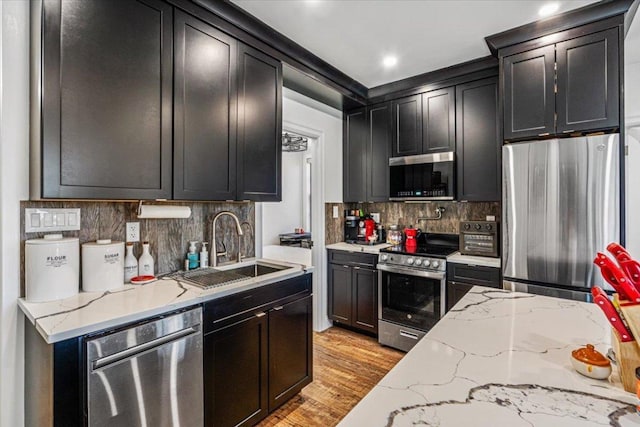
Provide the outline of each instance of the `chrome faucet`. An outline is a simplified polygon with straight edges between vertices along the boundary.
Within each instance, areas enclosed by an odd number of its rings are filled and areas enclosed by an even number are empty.
[[[226,245],[224,251],[220,252],[217,251],[216,226],[218,218],[222,216],[227,215],[233,218],[236,224],[236,228],[238,233],[238,257],[237,262],[241,262],[242,258],[240,244],[241,246],[241,240],[243,233],[240,223],[239,219],[234,213],[227,211],[222,211],[215,215],[212,222],[213,246],[213,251],[212,267],[216,267],[218,263],[218,257],[227,255]],[[223,244],[224,247],[224,241]]]

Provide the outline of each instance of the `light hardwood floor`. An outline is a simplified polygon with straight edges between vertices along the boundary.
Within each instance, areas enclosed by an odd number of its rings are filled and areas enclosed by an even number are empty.
[[[296,396],[260,423],[258,427],[328,427],[335,426],[402,357],[405,353],[386,347],[380,346],[376,339],[337,327],[333,327],[323,332],[314,334],[314,378],[312,383],[306,387]]]

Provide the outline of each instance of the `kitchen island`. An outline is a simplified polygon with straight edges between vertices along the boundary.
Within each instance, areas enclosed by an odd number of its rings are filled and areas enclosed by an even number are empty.
[[[341,422],[339,426],[399,426],[422,425],[455,426],[594,426],[599,425],[640,426],[640,416],[635,413],[635,396],[624,391],[615,371],[609,380],[594,380],[578,374],[571,366],[570,355],[572,350],[592,342],[601,353],[606,353],[610,345],[610,328],[603,313],[593,304],[500,290],[476,286],[425,336]]]

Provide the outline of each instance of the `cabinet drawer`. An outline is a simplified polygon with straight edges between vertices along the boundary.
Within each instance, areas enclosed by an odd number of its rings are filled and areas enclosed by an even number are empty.
[[[447,280],[451,282],[463,283],[473,285],[487,286],[488,287],[500,288],[500,269],[492,267],[476,266],[464,264],[448,263],[447,268]]]
[[[378,256],[374,254],[367,254],[350,252],[335,250],[329,250],[328,253],[329,263],[357,266],[365,266],[375,268],[376,264],[377,264]]]
[[[247,316],[253,316],[254,312],[265,311],[276,305],[285,303],[311,293],[312,285],[311,274],[307,274],[242,292],[208,302],[204,304],[204,321],[203,330],[205,334],[223,327],[231,323],[238,321]]]

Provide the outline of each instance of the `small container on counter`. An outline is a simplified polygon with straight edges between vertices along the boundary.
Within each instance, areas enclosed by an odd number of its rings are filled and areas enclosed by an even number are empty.
[[[50,234],[41,239],[30,239],[25,242],[25,297],[27,302],[44,302],[67,298],[79,293],[79,238],[64,238],[62,234]]]
[[[82,245],[82,290],[88,292],[101,292],[124,286],[124,242],[107,239],[99,239],[94,242],[87,242]]]
[[[398,225],[390,225],[386,238],[387,243],[396,246],[401,244],[402,243],[403,235]]]
[[[207,248],[208,242],[202,242],[202,248],[200,254],[200,267],[203,268],[207,268],[209,265],[209,254]]]
[[[124,283],[131,283],[131,278],[138,276],[138,261],[133,252],[133,243],[126,243],[126,251],[124,271]]]
[[[187,258],[189,262],[189,270],[192,270],[198,268],[199,261],[199,257],[197,252],[195,251],[197,250],[196,246],[198,242],[199,241],[190,241],[189,244],[190,244],[187,255]]]
[[[587,344],[585,347],[574,350],[571,354],[571,359],[572,365],[577,372],[585,376],[595,379],[606,379],[611,375],[612,371],[611,363],[606,357],[596,350],[592,344]]]
[[[148,241],[143,241],[143,252],[138,261],[139,268],[139,275],[144,276],[154,276],[155,272],[154,260],[150,252],[150,247]]]

